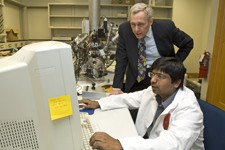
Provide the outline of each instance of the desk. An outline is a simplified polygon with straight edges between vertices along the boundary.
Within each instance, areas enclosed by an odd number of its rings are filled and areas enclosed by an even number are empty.
[[[126,137],[132,136],[136,136],[138,135],[134,124],[129,111],[127,108],[123,108],[121,109],[117,109],[105,111],[99,110],[101,109],[96,109],[93,115],[90,115],[91,119],[97,124],[97,126],[100,130],[100,131],[108,133],[111,136],[115,138]],[[81,87],[78,93],[82,94],[83,86],[87,86],[85,85],[91,86],[92,82],[95,82],[97,87],[98,86],[104,84],[108,84],[112,82],[113,76],[113,74],[112,73],[108,73],[108,75],[104,77],[105,78],[99,80],[93,81],[84,77],[80,78],[80,79],[78,82],[79,86]],[[81,95],[77,97],[79,98],[77,99],[82,99],[82,95]],[[92,99],[96,99],[94,98],[89,98]]]
[[[137,136],[138,134],[130,114],[127,108],[123,108],[121,109],[117,109],[105,111],[101,111],[100,109],[96,109],[94,114],[89,116],[95,121],[95,122],[100,130],[101,131],[108,133],[111,136],[115,138],[128,137],[133,136]]]
[[[98,92],[98,87],[101,87],[103,85],[112,85],[113,78],[114,74],[110,72],[108,72],[107,75],[102,77],[103,78],[95,79],[89,78],[84,75],[80,75],[79,79],[77,83],[77,92],[80,94],[82,94],[83,88],[85,86],[90,86],[90,90],[91,89],[93,85],[92,84],[94,83],[96,88],[96,92]]]

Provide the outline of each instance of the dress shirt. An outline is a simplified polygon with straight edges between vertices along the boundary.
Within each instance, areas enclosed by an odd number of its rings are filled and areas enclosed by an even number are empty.
[[[146,35],[145,40],[144,38],[146,45],[146,58],[147,68],[150,68],[152,64],[157,58],[161,57],[158,51],[154,38],[151,26],[149,29],[149,30]]]

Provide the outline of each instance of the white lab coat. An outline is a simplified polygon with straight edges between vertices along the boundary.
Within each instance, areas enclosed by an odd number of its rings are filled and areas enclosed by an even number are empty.
[[[203,115],[198,103],[194,94],[191,90],[186,87],[183,88],[183,90],[179,89],[174,99],[170,105],[163,111],[156,121],[154,126],[151,131],[149,139],[144,139],[142,138],[146,132],[148,127],[152,122],[158,105],[155,98],[155,95],[152,90],[151,86],[144,90],[132,93],[127,93],[106,97],[99,100],[99,103],[102,110],[106,110],[126,107],[130,109],[135,108],[139,108],[139,110],[136,121],[136,128],[139,136],[135,137],[128,137],[120,138],[119,140],[122,145],[124,150],[204,150],[203,137]],[[165,116],[170,113],[169,125],[167,131],[163,127],[163,123]]]

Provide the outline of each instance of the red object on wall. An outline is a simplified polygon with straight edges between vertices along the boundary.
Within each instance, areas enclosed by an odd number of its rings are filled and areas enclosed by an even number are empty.
[[[208,52],[204,52],[203,56],[202,54],[199,61],[200,62],[199,73],[199,78],[207,78],[209,65],[210,55],[210,53]]]

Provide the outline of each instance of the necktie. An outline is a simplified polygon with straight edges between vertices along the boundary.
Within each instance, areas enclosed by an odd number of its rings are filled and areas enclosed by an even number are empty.
[[[151,131],[155,123],[155,122],[160,114],[164,111],[164,108],[161,102],[161,99],[156,96],[156,101],[157,99],[158,105],[157,110],[152,123],[148,128],[146,134],[145,133],[144,138],[148,138]]]
[[[139,82],[143,80],[145,78],[146,74],[146,65],[147,67],[146,62],[146,48],[144,39],[142,39],[139,41],[138,50],[139,48],[138,55],[138,72],[137,81]]]

